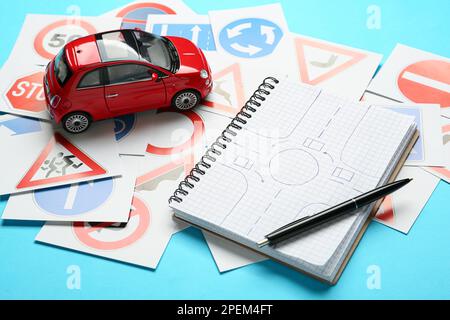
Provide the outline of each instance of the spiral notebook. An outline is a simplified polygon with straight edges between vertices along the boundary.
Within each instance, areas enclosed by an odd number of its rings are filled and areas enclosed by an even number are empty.
[[[290,222],[315,213],[393,180],[417,138],[417,133],[414,118],[385,109],[354,102],[323,92],[318,88],[268,77],[210,148],[188,176],[181,183],[169,201],[176,217],[241,244],[329,283],[336,283],[365,229],[376,204],[363,208],[327,224],[318,227],[274,247],[258,248],[257,244],[265,235]]]

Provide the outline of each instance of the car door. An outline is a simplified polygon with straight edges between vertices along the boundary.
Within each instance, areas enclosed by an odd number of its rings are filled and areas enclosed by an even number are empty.
[[[107,67],[106,72],[108,83],[105,87],[105,98],[108,108],[112,113],[119,114],[131,113],[148,109],[154,109],[162,107],[166,105],[166,91],[163,79],[153,79],[152,74],[158,72],[153,69],[143,64],[131,63],[114,64]]]
[[[104,85],[103,68],[98,68],[87,72],[81,76],[76,88],[76,92],[72,96],[72,104],[75,111],[83,111],[88,113],[96,120],[106,118],[108,117],[109,113],[105,100],[104,93]]]

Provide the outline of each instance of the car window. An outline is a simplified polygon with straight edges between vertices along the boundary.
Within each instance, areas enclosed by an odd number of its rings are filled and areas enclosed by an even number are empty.
[[[121,60],[140,60],[140,56],[138,50],[136,46],[136,42],[132,34],[128,32],[122,31],[115,31],[97,35],[97,43],[102,61],[105,62]]]
[[[165,38],[148,33],[140,31],[134,31],[138,49],[143,58],[154,65],[158,66],[167,70],[171,70],[172,65],[172,61],[170,53],[169,48],[164,39]]]
[[[137,81],[149,79],[152,77],[152,72],[154,72],[152,69],[143,65],[135,64],[124,64],[120,65],[111,66],[107,68],[107,72],[109,80],[109,84],[116,84],[120,83]]]
[[[78,85],[78,88],[86,88],[90,87],[101,86],[102,85],[101,74],[101,69],[96,69],[96,70],[86,73],[81,80]]]
[[[54,63],[54,70],[56,78],[60,86],[64,86],[64,84],[68,81],[72,74],[71,70],[66,61],[65,49],[63,48],[57,55],[55,58]]]

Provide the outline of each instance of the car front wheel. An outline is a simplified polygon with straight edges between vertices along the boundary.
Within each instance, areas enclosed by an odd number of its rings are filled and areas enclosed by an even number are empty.
[[[200,96],[196,91],[190,90],[186,90],[178,93],[175,96],[172,103],[173,107],[180,111],[186,111],[194,108],[199,105],[200,101]]]
[[[85,113],[80,112],[76,112],[67,115],[63,118],[62,125],[65,130],[70,133],[76,134],[81,133],[87,130],[89,127],[92,121],[89,115]]]

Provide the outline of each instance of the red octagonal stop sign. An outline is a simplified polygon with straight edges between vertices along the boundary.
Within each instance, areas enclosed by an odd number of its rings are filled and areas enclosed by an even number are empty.
[[[44,111],[46,107],[44,91],[43,84],[43,80],[44,72],[36,72],[36,73],[26,76],[20,78],[16,80],[8,91],[7,90],[6,96],[11,106],[15,109],[23,110],[33,112],[39,112]]]

